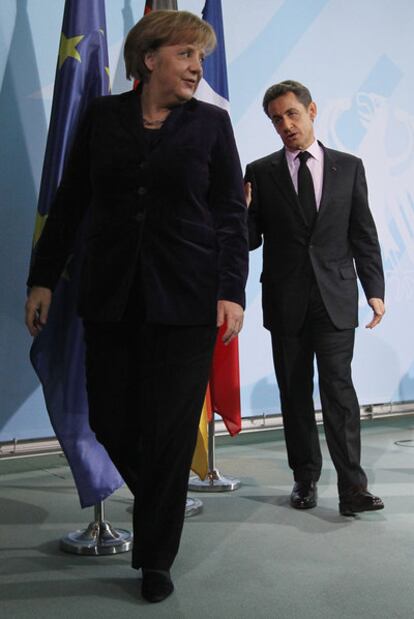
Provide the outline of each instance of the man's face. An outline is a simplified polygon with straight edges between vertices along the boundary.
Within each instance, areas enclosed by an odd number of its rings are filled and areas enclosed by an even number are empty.
[[[307,108],[301,103],[293,92],[289,92],[271,101],[268,105],[268,114],[277,132],[281,138],[286,148],[291,151],[303,150],[309,147],[314,141],[314,136],[313,121],[316,116],[317,111],[315,102],[311,102]]]
[[[167,45],[147,54],[146,61],[147,66],[151,71],[150,85],[153,90],[161,101],[173,105],[187,101],[192,98],[201,78],[203,74],[202,65],[205,54],[204,48],[190,44]]]

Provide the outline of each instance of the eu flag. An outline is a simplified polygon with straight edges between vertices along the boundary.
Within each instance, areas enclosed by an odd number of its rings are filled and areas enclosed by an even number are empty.
[[[123,482],[103,447],[98,443],[89,426],[85,378],[83,331],[82,323],[76,312],[77,287],[82,256],[82,231],[80,231],[75,250],[67,264],[54,293],[47,324],[35,339],[30,352],[31,361],[42,385],[46,404],[55,433],[67,458],[74,477],[82,507],[94,505],[113,493]],[[79,120],[92,99],[100,95],[109,94],[109,73],[104,0],[66,0],[55,82],[52,110],[42,176],[34,238],[34,245],[38,240],[62,175],[65,163]]]

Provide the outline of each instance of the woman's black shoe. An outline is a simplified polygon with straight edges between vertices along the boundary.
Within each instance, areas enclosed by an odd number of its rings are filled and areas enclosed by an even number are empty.
[[[169,571],[162,571],[143,569],[142,589],[141,590],[142,596],[148,601],[152,603],[161,602],[173,592],[174,588],[173,582],[172,582]]]

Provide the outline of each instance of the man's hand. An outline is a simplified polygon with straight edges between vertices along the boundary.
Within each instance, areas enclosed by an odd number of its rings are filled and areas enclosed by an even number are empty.
[[[382,318],[385,313],[385,306],[383,300],[379,298],[370,298],[367,303],[372,307],[374,314],[372,320],[365,327],[371,329],[379,324]]]
[[[34,286],[31,290],[27,299],[25,307],[25,323],[31,335],[35,336],[39,334],[41,330],[46,324],[50,305],[51,304],[52,294],[51,290],[47,288],[38,286]]]
[[[252,200],[252,186],[250,182],[245,182],[244,187],[245,198],[247,207],[248,209],[250,205]]]
[[[219,300],[217,304],[217,327],[221,327],[226,322],[227,328],[222,339],[223,343],[227,345],[235,338],[242,329],[243,321],[243,308],[238,304],[234,302],[223,300]]]

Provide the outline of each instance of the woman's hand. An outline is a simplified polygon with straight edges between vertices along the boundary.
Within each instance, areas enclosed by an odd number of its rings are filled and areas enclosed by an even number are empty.
[[[243,321],[243,308],[238,304],[234,302],[223,300],[219,300],[217,304],[217,327],[221,327],[226,322],[227,327],[222,339],[223,343],[227,345],[235,338],[242,329]]]
[[[52,297],[52,291],[46,287],[34,286],[30,291],[25,307],[25,323],[31,335],[35,336],[39,334],[41,330],[46,324]]]

